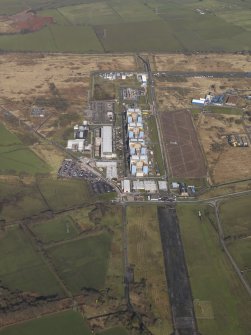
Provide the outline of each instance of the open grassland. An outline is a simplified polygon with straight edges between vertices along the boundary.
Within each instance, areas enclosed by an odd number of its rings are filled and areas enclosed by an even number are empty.
[[[7,222],[15,220],[18,220],[38,214],[43,211],[47,210],[48,208],[40,194],[35,184],[30,184],[26,185],[17,179],[12,180],[0,180],[0,201],[1,205],[0,210],[0,218]]]
[[[56,294],[60,296],[63,294],[61,289],[53,275],[49,271],[42,259],[35,251],[25,232],[19,228],[10,228],[1,234],[0,252],[2,256],[0,262],[0,270],[1,284],[13,291],[18,290],[43,295],[52,295]]]
[[[251,218],[251,207],[250,209],[251,197],[249,196],[243,196],[243,197],[232,199],[225,201],[220,204],[220,217],[222,224],[224,233],[229,251],[232,256],[236,262],[242,273],[244,277],[251,285],[251,278],[250,274],[251,264]]]
[[[43,161],[31,150],[21,142],[17,136],[6,129],[3,124],[0,123],[0,174],[12,174],[27,173],[33,175],[37,173],[44,173],[49,172],[49,168],[47,164]]]
[[[61,241],[70,239],[75,237],[79,234],[78,230],[70,216],[57,216],[56,218],[39,223],[32,226],[31,229],[38,239],[42,241],[44,243],[49,243]]]
[[[89,189],[89,187],[86,181],[75,180],[47,179],[40,179],[38,186],[43,196],[51,209],[55,211],[60,211],[74,207],[82,206],[89,203],[92,199]]]
[[[131,206],[127,208],[128,249],[128,258],[129,266],[133,267],[134,281],[130,288],[131,301],[135,309],[145,314],[152,313],[152,317],[161,320],[161,322],[155,322],[148,327],[155,334],[161,334],[171,333],[172,326],[171,319],[171,313],[169,305],[167,287],[164,270],[163,258],[159,227],[157,216],[157,207],[153,205],[145,207]],[[140,291],[133,287],[143,281],[144,284]],[[151,310],[149,313],[149,306],[151,303]]]
[[[104,288],[112,237],[109,233],[102,233],[95,236],[91,236],[77,241],[67,243],[50,248],[48,251],[49,256],[54,264],[60,277],[73,294],[80,294],[82,289],[102,289]]]
[[[220,207],[220,217],[222,224],[225,236],[238,237],[236,236],[242,237],[246,237],[251,235],[251,196],[243,196],[242,197],[231,199],[221,202]]]
[[[153,66],[154,65],[157,71],[213,71],[227,72],[230,71],[236,72],[249,71],[250,67],[251,57],[250,55],[246,55],[224,54],[219,57],[219,54],[213,53],[209,55],[197,54],[188,55],[180,54],[155,54]]]
[[[83,317],[79,312],[69,311],[59,313],[30,321],[14,326],[8,327],[0,331],[0,335],[45,335],[43,334],[50,335],[91,335],[91,331],[88,326]]]
[[[213,226],[215,222],[212,210],[208,207],[201,205],[197,206],[193,205],[178,205],[177,210],[181,232],[193,296],[195,300],[197,320],[200,332],[205,335],[209,335],[213,334],[218,335],[240,334],[245,335],[249,332],[250,326],[249,309],[250,311],[250,301],[242,285],[225,255],[221,252],[217,234]],[[199,209],[202,213],[202,222],[198,216]]]

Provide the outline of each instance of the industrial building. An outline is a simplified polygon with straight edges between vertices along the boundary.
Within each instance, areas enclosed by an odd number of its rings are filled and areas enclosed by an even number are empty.
[[[97,168],[106,169],[106,178],[111,179],[117,179],[118,176],[117,171],[117,162],[111,161],[98,161],[97,160],[96,165]]]
[[[157,185],[155,181],[153,180],[136,180],[134,181],[133,182],[133,190],[136,191],[145,191],[151,193],[156,193],[157,191]]]
[[[67,145],[67,149],[77,152],[83,152],[85,148],[84,143],[85,145],[85,140],[83,139],[75,139],[73,140],[68,140]]]
[[[117,154],[113,154],[113,135],[112,126],[103,126],[101,129],[101,157],[104,158],[108,159],[115,158]]]
[[[124,193],[130,193],[131,191],[131,185],[130,180],[126,179],[124,180],[122,180],[121,185]]]
[[[74,139],[87,139],[88,135],[89,127],[87,121],[85,121],[84,120],[83,125],[75,125],[74,128]]]
[[[168,190],[167,187],[167,182],[165,181],[158,181],[159,191],[167,191]]]

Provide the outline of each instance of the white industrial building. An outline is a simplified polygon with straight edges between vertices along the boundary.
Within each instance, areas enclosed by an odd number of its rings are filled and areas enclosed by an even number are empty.
[[[113,154],[113,139],[112,126],[103,126],[101,129],[101,157],[104,158],[110,159],[116,157],[116,154]]]
[[[152,193],[156,193],[157,191],[157,185],[155,181],[153,180],[135,180],[137,181],[133,181],[133,190],[136,191],[146,191]]]
[[[97,161],[96,163],[96,167],[99,168],[105,168],[106,170],[106,178],[111,179],[117,179],[118,176],[117,171],[117,162],[111,161]]]
[[[131,191],[131,185],[130,180],[126,179],[121,182],[123,191],[125,193],[130,193]]]
[[[162,191],[167,191],[167,182],[165,181],[158,181],[159,190]]]
[[[84,146],[85,140],[83,139],[76,139],[72,140],[68,140],[67,145],[67,149],[74,151],[83,152],[85,148]]]

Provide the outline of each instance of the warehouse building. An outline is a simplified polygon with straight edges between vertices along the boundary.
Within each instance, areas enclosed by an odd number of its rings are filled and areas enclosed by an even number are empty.
[[[113,137],[112,126],[103,126],[101,129],[101,157],[104,158],[110,159],[116,157],[116,154],[113,154]]]
[[[124,179],[126,180],[124,180],[121,182],[123,191],[125,193],[130,193],[131,191],[131,185],[130,180]]]
[[[117,179],[118,176],[117,171],[117,162],[113,161],[97,161],[96,164],[97,168],[106,169],[106,178],[111,179]]]

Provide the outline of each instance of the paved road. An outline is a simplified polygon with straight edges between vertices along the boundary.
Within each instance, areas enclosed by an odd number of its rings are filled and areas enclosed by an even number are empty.
[[[166,276],[172,313],[174,332],[175,335],[198,335],[196,320],[194,310],[192,294],[189,279],[181,238],[178,221],[175,208],[162,207],[158,207],[158,215],[160,230],[163,252]]]
[[[250,78],[251,80],[251,72],[212,72],[200,71],[202,72],[187,71],[181,72],[183,71],[162,71],[158,72],[154,72],[152,76],[161,78],[170,77],[187,77],[185,78],[192,77],[200,77],[219,78]]]

